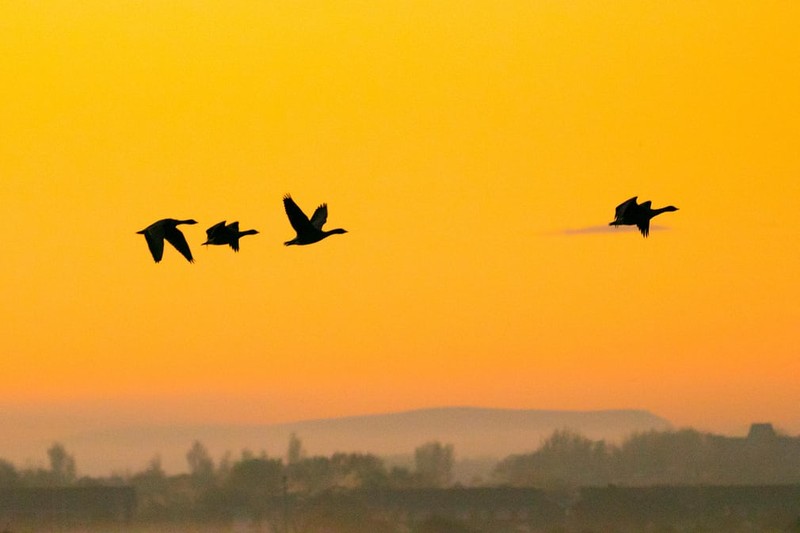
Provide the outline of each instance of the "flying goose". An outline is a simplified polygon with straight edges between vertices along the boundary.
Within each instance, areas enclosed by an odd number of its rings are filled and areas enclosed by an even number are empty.
[[[256,234],[260,233],[254,229],[239,231],[239,225],[238,221],[227,225],[225,220],[214,225],[206,230],[207,236],[207,241],[202,245],[229,245],[234,251],[239,252],[239,238],[243,236]]]
[[[310,220],[297,205],[293,200],[290,195],[286,194],[283,199],[284,206],[286,213],[293,228],[296,232],[296,237],[284,243],[286,246],[293,245],[305,245],[315,243],[333,234],[343,234],[348,232],[344,229],[338,228],[330,230],[322,230],[322,227],[325,223],[327,219],[327,204],[323,203],[315,210]]]
[[[637,226],[643,237],[647,237],[649,233],[649,229],[650,219],[664,212],[676,211],[679,209],[671,205],[656,209],[651,209],[651,201],[646,201],[638,205],[636,196],[627,200],[616,207],[615,214],[615,220],[609,223],[609,225],[617,226],[622,225],[633,225]]]
[[[137,232],[144,235],[153,258],[156,263],[160,262],[163,256],[164,238],[185,257],[190,262],[194,261],[188,244],[184,236],[177,226],[181,224],[194,224],[198,223],[194,219],[180,220],[168,218],[155,222],[144,229]]]

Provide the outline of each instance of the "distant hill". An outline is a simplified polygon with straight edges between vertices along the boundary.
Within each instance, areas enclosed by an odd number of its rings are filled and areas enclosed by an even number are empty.
[[[167,473],[186,471],[186,453],[194,440],[201,440],[215,459],[230,450],[236,458],[243,448],[258,452],[264,449],[269,456],[284,457],[290,433],[297,433],[309,455],[329,455],[335,452],[367,452],[385,456],[413,454],[414,449],[425,442],[436,440],[454,445],[457,459],[484,457],[505,458],[508,454],[529,452],[537,449],[542,440],[557,429],[569,428],[593,439],[619,440],[635,432],[667,429],[671,426],[667,420],[642,410],[565,411],[493,409],[472,407],[446,407],[391,413],[253,426],[144,426],[80,433],[59,439],[75,457],[80,473],[92,475],[105,475],[115,471],[137,471],[142,469],[152,457],[158,454]]]

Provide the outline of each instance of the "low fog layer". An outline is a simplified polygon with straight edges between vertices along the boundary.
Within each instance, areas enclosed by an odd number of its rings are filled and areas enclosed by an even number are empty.
[[[19,464],[42,463],[48,446],[55,440],[64,443],[75,456],[81,475],[106,475],[113,471],[121,472],[139,469],[158,454],[165,470],[174,473],[186,471],[186,451],[193,441],[201,440],[215,458],[227,452],[239,453],[242,449],[264,451],[271,456],[283,456],[291,433],[298,434],[309,454],[328,455],[337,452],[363,452],[386,456],[407,455],[422,443],[435,440],[453,444],[459,459],[483,457],[502,458],[510,454],[529,452],[539,447],[543,439],[557,429],[570,428],[590,438],[617,441],[635,432],[668,429],[670,422],[645,411],[629,410],[588,412],[492,409],[453,407],[377,415],[358,416],[270,425],[169,425],[165,424],[99,427],[93,423],[88,429],[68,426],[65,422],[34,426],[22,419],[8,422],[5,427],[16,427],[13,440],[7,437],[0,442],[0,456]]]

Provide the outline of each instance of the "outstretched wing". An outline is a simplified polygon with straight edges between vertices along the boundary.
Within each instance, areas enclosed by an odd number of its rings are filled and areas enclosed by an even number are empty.
[[[150,231],[145,230],[143,233],[153,258],[156,263],[160,262],[163,256],[163,238],[159,236],[155,235]]]
[[[307,232],[311,224],[308,218],[297,205],[293,200],[290,195],[287,194],[283,199],[284,206],[286,213],[291,225],[297,233]]]
[[[184,256],[189,262],[193,262],[193,258],[188,244],[182,232],[176,228],[172,228],[165,232],[164,238]],[[161,245],[163,249],[163,241]]]
[[[635,209],[637,205],[637,200],[638,196],[635,196],[622,203],[617,206],[615,212],[615,219],[619,219],[623,218],[632,213]]]
[[[639,212],[636,224],[639,230],[645,238],[649,235],[650,214],[651,208],[651,201],[646,201],[638,206]]]
[[[207,236],[209,239],[213,237],[216,233],[225,227],[226,221],[222,221],[212,226],[206,230]]]
[[[238,221],[230,223],[226,226],[225,230],[228,234],[228,243],[233,250],[237,252],[239,251],[239,225]]]
[[[324,203],[317,207],[310,220],[310,223],[317,229],[321,230],[327,219],[327,205],[328,204]]]

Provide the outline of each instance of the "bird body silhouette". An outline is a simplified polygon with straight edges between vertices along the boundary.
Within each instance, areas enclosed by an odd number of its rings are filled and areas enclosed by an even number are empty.
[[[644,237],[648,237],[649,231],[650,220],[654,217],[664,212],[678,211],[678,208],[671,205],[656,209],[651,209],[651,201],[646,201],[640,204],[637,203],[637,197],[636,196],[627,200],[616,207],[615,214],[615,220],[608,224],[613,226],[626,225],[635,225]]]
[[[252,229],[241,231],[239,229],[239,225],[238,221],[226,225],[226,221],[222,221],[212,226],[206,230],[207,240],[202,245],[229,245],[235,252],[239,252],[239,241],[240,237],[248,235],[258,234],[258,230]]]
[[[283,243],[287,246],[292,245],[305,245],[315,243],[333,234],[343,234],[348,232],[341,228],[329,230],[322,230],[322,227],[325,223],[327,219],[327,204],[324,203],[317,207],[310,220],[302,211],[293,200],[290,195],[286,194],[283,199],[284,206],[286,213],[291,225],[296,233],[296,237]]]
[[[181,224],[196,224],[196,220],[190,219],[183,220],[167,218],[155,222],[144,229],[137,232],[144,235],[150,251],[155,262],[158,263],[162,260],[165,239],[189,261],[190,263],[194,261],[188,244],[184,236],[177,226]]]

